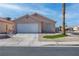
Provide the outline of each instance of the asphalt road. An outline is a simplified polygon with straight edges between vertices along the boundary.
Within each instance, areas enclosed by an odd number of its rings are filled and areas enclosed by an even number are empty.
[[[78,35],[79,35],[79,31],[78,33],[73,33],[71,34]]]
[[[0,47],[0,56],[79,56],[79,47],[47,47],[49,48],[45,47],[40,47],[42,48],[38,47]]]

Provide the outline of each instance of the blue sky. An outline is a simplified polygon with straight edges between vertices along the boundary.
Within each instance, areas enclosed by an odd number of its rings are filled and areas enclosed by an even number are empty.
[[[47,17],[56,21],[56,26],[60,26],[62,23],[62,4],[58,4],[57,2],[57,4],[51,3],[39,3],[39,4],[37,3],[33,4],[35,3],[18,3],[14,4],[16,3],[12,4],[10,3],[8,4],[0,4],[0,17],[11,17],[13,19],[17,18],[26,14],[38,13]],[[79,25],[79,17],[78,19],[79,15],[79,4],[66,4],[66,24],[69,26],[75,26]]]

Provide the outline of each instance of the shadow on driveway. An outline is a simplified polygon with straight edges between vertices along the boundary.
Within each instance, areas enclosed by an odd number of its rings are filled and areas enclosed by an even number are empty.
[[[6,39],[11,37],[5,34],[0,34],[0,39]]]

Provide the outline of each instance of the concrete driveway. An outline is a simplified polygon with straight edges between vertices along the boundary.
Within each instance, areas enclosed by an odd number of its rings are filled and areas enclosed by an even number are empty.
[[[31,45],[34,41],[38,39],[38,34],[15,34],[17,35],[13,35],[11,38],[1,39],[0,40],[0,46],[31,46]]]

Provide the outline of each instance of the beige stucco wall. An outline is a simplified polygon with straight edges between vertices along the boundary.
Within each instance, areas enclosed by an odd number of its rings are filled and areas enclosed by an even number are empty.
[[[0,23],[0,33],[6,32],[6,24],[1,22]]]
[[[13,32],[15,29],[15,25],[16,24],[12,23],[0,22],[0,33],[7,33],[5,32],[9,33],[7,32]]]
[[[43,29],[41,30],[44,32],[51,33],[55,32],[55,23],[43,23],[42,26]]]

